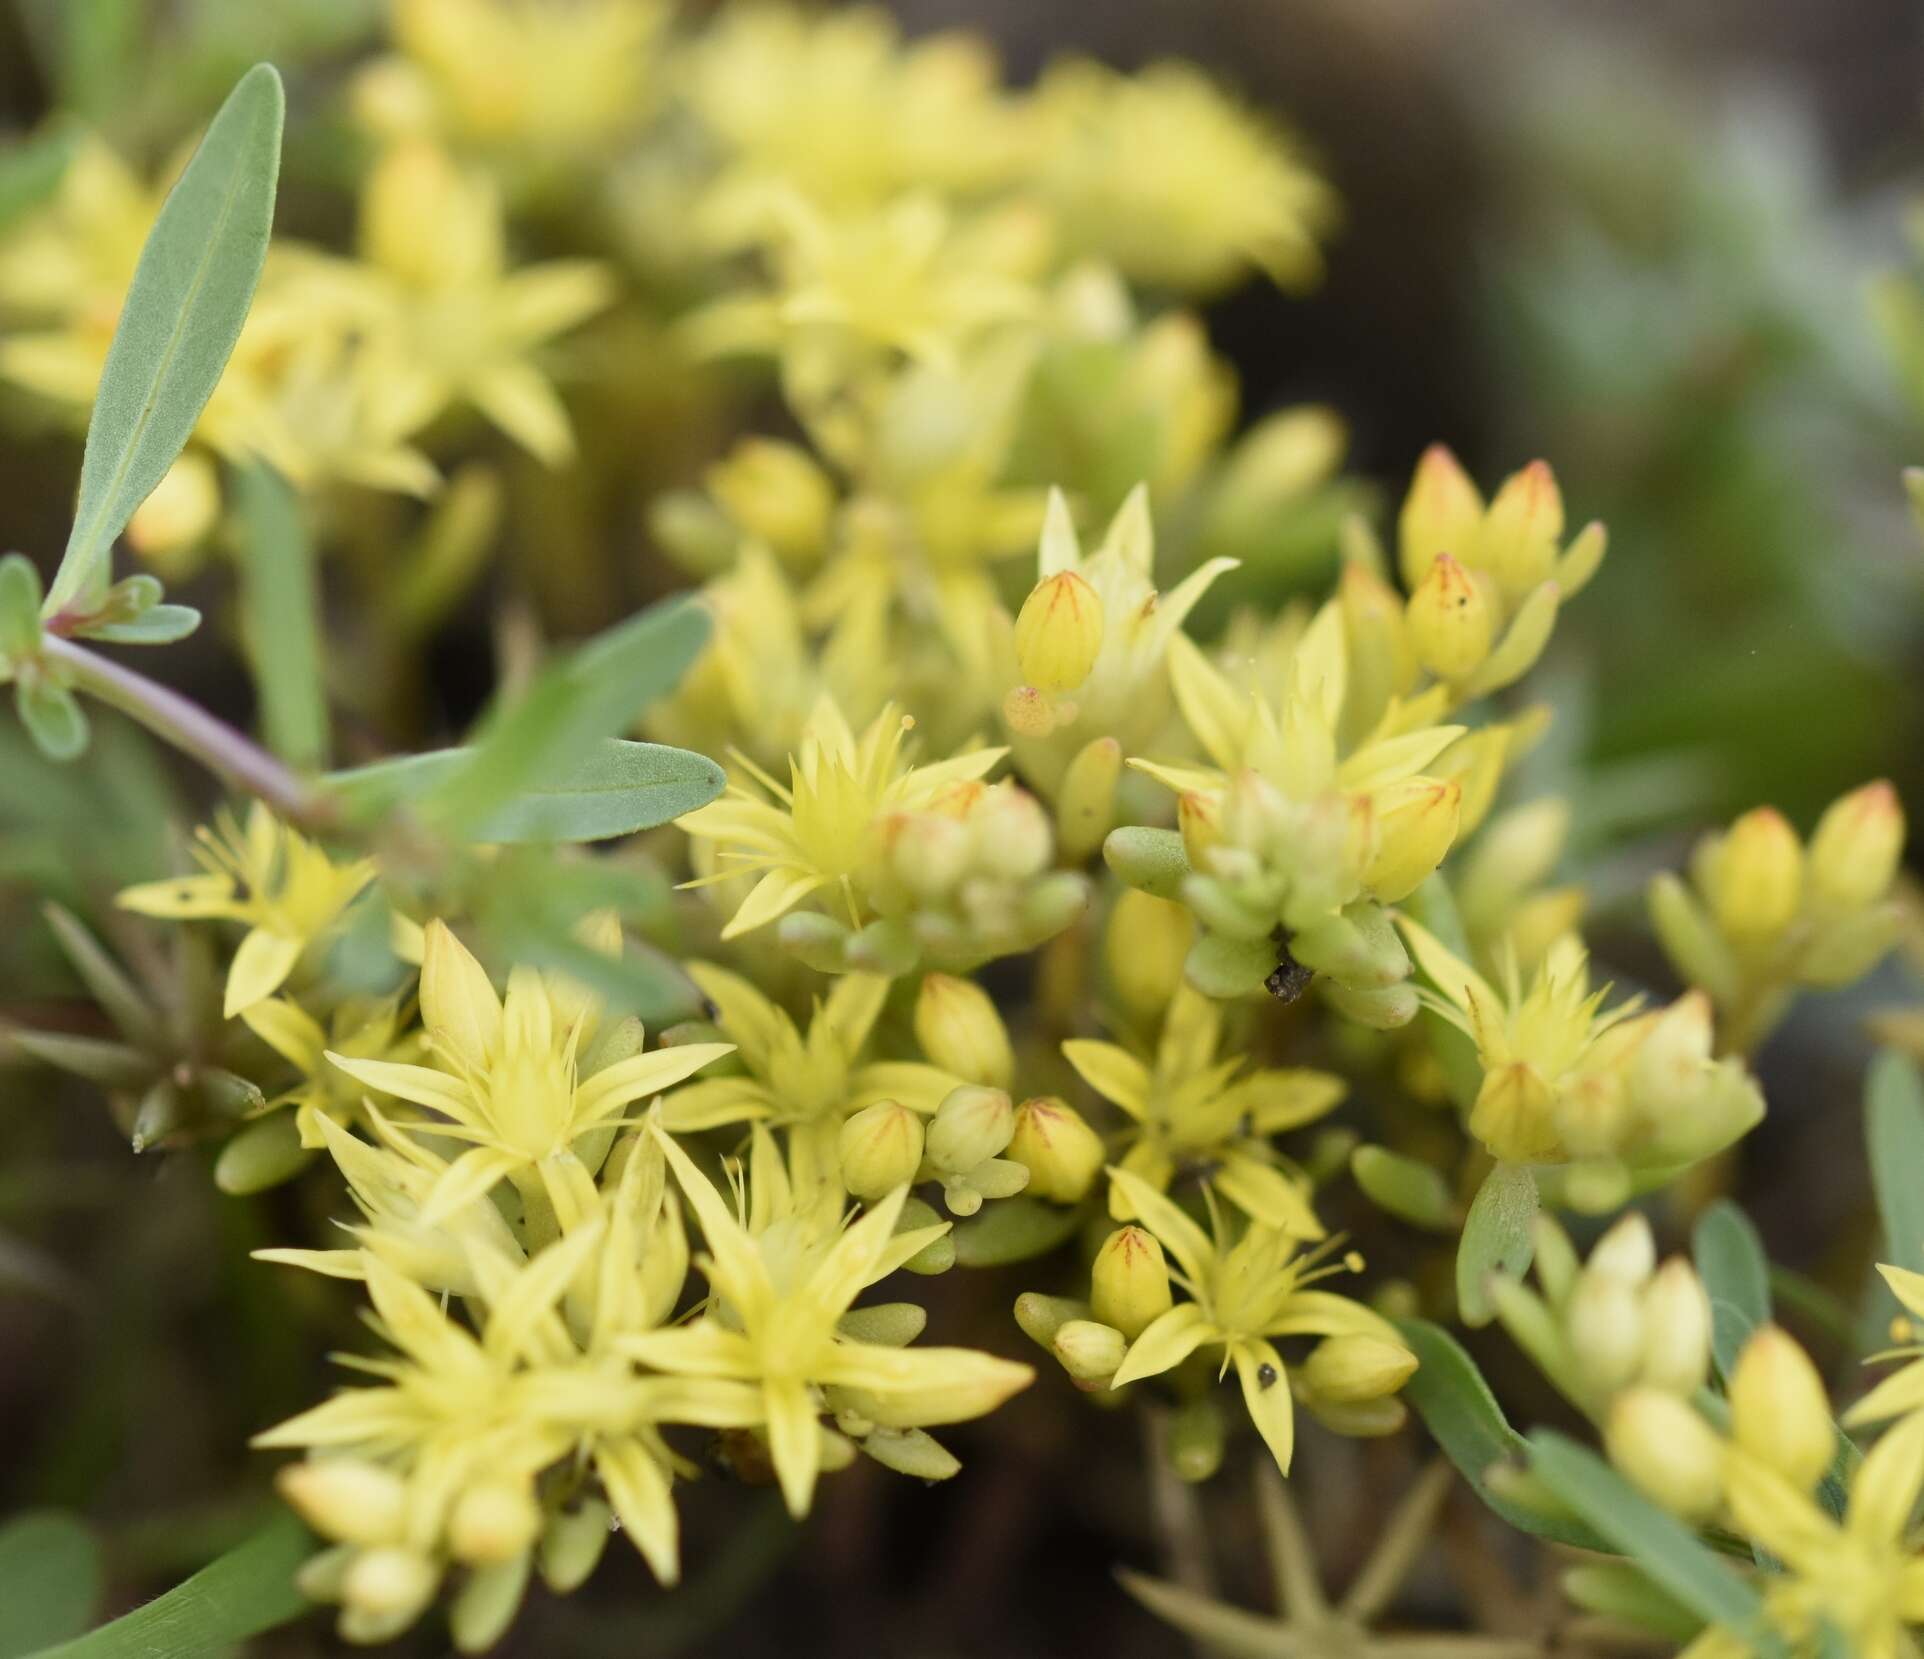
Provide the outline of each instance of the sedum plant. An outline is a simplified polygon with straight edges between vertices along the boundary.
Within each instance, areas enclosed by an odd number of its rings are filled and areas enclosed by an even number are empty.
[[[363,141],[340,251],[274,234],[284,95],[271,67],[243,76],[162,198],[100,138],[79,143],[0,237],[0,374],[65,416],[91,407],[71,535],[49,578],[23,554],[0,561],[0,666],[41,755],[85,767],[92,710],[113,709],[209,773],[209,824],[86,919],[50,905],[47,919],[112,1036],[9,1028],[7,1058],[101,1084],[136,1152],[210,1142],[229,1203],[295,1180],[336,1225],[253,1251],[366,1315],[347,1385],[254,1436],[304,1534],[264,1533],[178,1592],[103,1629],[92,1652],[132,1652],[169,1618],[204,1652],[326,1603],[344,1639],[379,1644],[440,1620],[464,1653],[500,1642],[529,1597],[580,1589],[618,1532],[663,1587],[681,1577],[680,1508],[693,1481],[772,1485],[797,1520],[859,1459],[928,1483],[962,1472],[947,1435],[1032,1388],[1064,1435],[1087,1406],[1139,1414],[1167,1514],[1230,1463],[1254,1473],[1285,1604],[1273,1621],[1138,1573],[1124,1583],[1151,1611],[1224,1652],[1539,1652],[1522,1638],[1387,1632],[1452,1477],[1423,1474],[1332,1607],[1296,1516],[1299,1440],[1432,1437],[1472,1491],[1519,1530],[1591,1553],[1563,1582],[1577,1609],[1695,1654],[1915,1654],[1924,1590],[1911,1522],[1924,1477],[1916,1331],[1924,1312],[1924,1090],[1902,1060],[1879,1062],[1870,1114],[1901,1366],[1843,1411],[1774,1310],[1755,1230],[1714,1191],[1768,1105],[1751,1061],[1801,991],[1857,983],[1904,934],[1897,792],[1871,782],[1798,831],[1759,807],[1649,884],[1664,987],[1622,985],[1587,942],[1568,802],[1530,784],[1552,715],[1528,680],[1607,551],[1536,460],[1482,490],[1444,446],[1428,449],[1384,527],[1327,410],[1278,411],[1236,433],[1235,382],[1190,306],[1245,280],[1311,281],[1333,198],[1290,139],[1189,68],[1058,64],[1020,92],[963,36],[903,43],[879,13],[736,3],[703,22],[645,0],[403,0],[340,96]],[[769,416],[782,430],[738,434],[632,504],[680,591],[578,639],[589,502],[620,498],[634,435]],[[413,658],[472,594],[513,518],[538,521],[541,565],[499,609],[496,696],[459,743],[425,746]],[[163,594],[162,574],[209,593],[254,670],[255,736],[102,649],[176,644],[201,620]],[[1581,1432],[1513,1431],[1450,1325],[1511,1341]],[[929,1327],[915,1278],[992,1271],[1013,1314],[989,1337]],[[1692,1253],[1659,1263],[1655,1230],[1696,1212]]]

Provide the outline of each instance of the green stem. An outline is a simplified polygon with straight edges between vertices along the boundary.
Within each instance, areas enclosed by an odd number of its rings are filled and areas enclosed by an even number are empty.
[[[310,829],[326,828],[334,816],[331,803],[298,775],[243,734],[178,693],[72,641],[48,633],[42,639],[42,654],[61,666],[75,688],[125,714],[238,789],[259,799],[285,821]]]

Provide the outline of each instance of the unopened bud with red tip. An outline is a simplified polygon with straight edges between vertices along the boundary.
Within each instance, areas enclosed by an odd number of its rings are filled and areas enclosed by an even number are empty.
[[[1436,557],[1409,600],[1406,616],[1409,638],[1420,663],[1437,677],[1448,680],[1466,679],[1486,659],[1493,643],[1497,621],[1494,603],[1469,571],[1447,551]]]
[[[1102,601],[1085,578],[1073,570],[1062,570],[1038,583],[1023,604],[1014,627],[1018,666],[1025,682],[1050,696],[1071,692],[1087,679],[1100,653],[1105,628]]]
[[[1365,871],[1364,880],[1370,892],[1383,903],[1393,904],[1408,896],[1439,867],[1456,839],[1461,817],[1462,787],[1460,780],[1412,780],[1415,786],[1397,791],[1381,805],[1378,846]]]
[[[1744,814],[1706,851],[1701,863],[1705,899],[1716,922],[1734,942],[1760,944],[1776,938],[1797,914],[1802,898],[1805,854],[1792,827],[1775,808],[1763,807]]]
[[[1091,1189],[1105,1159],[1102,1141],[1079,1113],[1058,1097],[1039,1097],[1025,1101],[1016,1111],[1014,1132],[1007,1149],[1008,1157],[1025,1166],[1031,1174],[1026,1189],[1042,1199],[1060,1203],[1076,1203]]]
[[[1890,782],[1878,780],[1841,797],[1825,811],[1811,839],[1809,850],[1809,882],[1815,897],[1840,910],[1855,910],[1884,897],[1896,872],[1905,836],[1905,816]]]
[[[1399,565],[1406,584],[1413,589],[1422,583],[1432,562],[1443,552],[1466,553],[1471,546],[1483,516],[1483,502],[1480,493],[1447,446],[1432,445],[1421,457],[1398,520]]]
[[[1479,532],[1472,562],[1494,579],[1506,599],[1514,603],[1552,576],[1565,523],[1561,495],[1550,466],[1538,459],[1507,478],[1490,503]]]
[[[1091,1276],[1091,1306],[1097,1318],[1118,1328],[1131,1341],[1172,1306],[1173,1300],[1167,1262],[1160,1242],[1142,1226],[1126,1225],[1111,1232],[1096,1255]]]

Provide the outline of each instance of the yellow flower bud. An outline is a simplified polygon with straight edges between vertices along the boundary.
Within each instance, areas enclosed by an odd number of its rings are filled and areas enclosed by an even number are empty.
[[[1460,558],[1469,552],[1484,513],[1480,494],[1447,446],[1432,445],[1421,457],[1399,519],[1399,565],[1406,584],[1414,590],[1426,577],[1431,563],[1440,553],[1453,552]]]
[[[811,562],[823,549],[834,507],[834,489],[829,479],[807,451],[791,443],[749,436],[740,441],[723,461],[709,468],[705,480],[710,493],[743,530],[767,543],[786,563]]]
[[[1723,1444],[1700,1413],[1676,1395],[1655,1387],[1633,1387],[1613,1400],[1605,1426],[1605,1445],[1612,1461],[1635,1486],[1663,1508],[1693,1523],[1707,1520],[1718,1508],[1722,1493]]]
[[[1643,1304],[1644,1341],[1640,1377],[1645,1384],[1685,1397],[1706,1383],[1712,1351],[1712,1316],[1708,1296],[1692,1263],[1678,1256],[1660,1267],[1645,1290]]]
[[[1025,682],[1050,696],[1072,691],[1087,679],[1100,653],[1105,623],[1101,600],[1085,578],[1073,570],[1062,570],[1040,582],[1024,603],[1016,621],[1015,636],[1018,665]]]
[[[1895,874],[1906,830],[1904,813],[1891,784],[1881,779],[1841,797],[1825,811],[1811,839],[1809,851],[1809,879],[1815,896],[1841,910],[1855,910],[1883,898]]]
[[[1028,1168],[1030,1175],[1026,1190],[1046,1200],[1071,1204],[1088,1193],[1104,1163],[1103,1142],[1077,1111],[1058,1098],[1046,1097],[1027,1100],[1016,1111],[1015,1129],[1007,1150],[1008,1157]]]
[[[1052,1345],[1053,1351],[1071,1377],[1080,1383],[1106,1383],[1120,1367],[1128,1346],[1122,1332],[1106,1324],[1084,1319],[1067,1321],[1057,1330]]]
[[[1496,1157],[1506,1162],[1531,1163],[1550,1157],[1557,1150],[1557,1129],[1553,1118],[1554,1097],[1536,1069],[1522,1062],[1514,1062],[1486,1073],[1467,1122],[1470,1132]]]
[[[966,1084],[951,1091],[942,1102],[927,1133],[926,1148],[929,1161],[942,1175],[961,1176],[1005,1151],[1014,1132],[1014,1108],[1009,1096],[1003,1090]]]
[[[1116,1327],[1132,1341],[1152,1322],[1170,1309],[1173,1300],[1166,1260],[1160,1242],[1141,1226],[1127,1225],[1112,1231],[1098,1252],[1092,1268],[1091,1306],[1097,1318]]]
[[[1115,799],[1122,768],[1123,754],[1121,744],[1112,736],[1092,740],[1074,757],[1064,774],[1056,799],[1058,838],[1065,863],[1078,864],[1096,852],[1115,821]]]
[[[275,1482],[282,1497],[316,1531],[327,1538],[351,1544],[368,1545],[390,1542],[400,1537],[405,1519],[406,1487],[400,1476],[379,1465],[352,1457],[313,1458],[283,1467]]]
[[[1194,937],[1195,923],[1186,907],[1135,888],[1122,888],[1112,908],[1104,941],[1104,959],[1117,1001],[1132,1015],[1145,1018],[1166,1008],[1182,980],[1182,966]]]
[[[1006,1029],[988,994],[972,981],[933,972],[922,981],[914,1013],[914,1031],[924,1053],[935,1065],[969,1082],[1006,1089],[1014,1074],[1014,1057]]]
[[[880,1101],[852,1114],[841,1126],[838,1147],[843,1184],[852,1196],[872,1202],[914,1180],[924,1153],[925,1132],[921,1116],[895,1101]]]
[[[1647,1218],[1639,1212],[1632,1211],[1621,1218],[1608,1229],[1591,1251],[1586,1270],[1592,1274],[1615,1277],[1638,1288],[1649,1280],[1656,1267],[1656,1249],[1654,1236]]]
[[[1039,874],[1052,863],[1054,838],[1049,816],[1035,796],[1009,782],[986,787],[977,783],[964,786],[974,796],[970,809],[975,831],[975,866],[979,870],[1011,879],[1024,879]]]
[[[1756,1330],[1742,1348],[1729,1381],[1732,1433],[1738,1446],[1803,1490],[1810,1489],[1829,1467],[1837,1447],[1826,1391],[1816,1368],[1800,1346],[1778,1326],[1765,1324]]]
[[[1675,1118],[1693,1112],[1704,1096],[1712,1064],[1713,1033],[1710,1000],[1700,991],[1691,991],[1657,1015],[1631,1061],[1630,1085],[1646,1115],[1659,1120]]]
[[[1381,1398],[1397,1391],[1419,1365],[1416,1356],[1401,1344],[1370,1335],[1351,1334],[1327,1337],[1313,1349],[1300,1374],[1308,1389],[1324,1401],[1340,1404],[1353,1404]]]
[[[1604,1398],[1630,1382],[1636,1375],[1644,1350],[1643,1320],[1637,1286],[1617,1275],[1590,1270],[1581,1275],[1564,1312],[1568,1341],[1584,1386]]]
[[[1408,896],[1437,869],[1453,843],[1459,826],[1462,784],[1455,781],[1413,780],[1415,787],[1404,791],[1379,818],[1379,838],[1376,852],[1366,868],[1364,879],[1371,893],[1384,903],[1394,903]]]
[[[425,1607],[439,1585],[440,1573],[435,1563],[416,1551],[395,1546],[382,1546],[361,1551],[343,1575],[341,1590],[343,1603],[361,1614],[404,1622]]]
[[[1791,826],[1777,810],[1765,806],[1742,815],[1712,847],[1703,863],[1705,895],[1714,918],[1726,934],[1736,941],[1755,944],[1773,940],[1794,918],[1801,902],[1803,878],[1803,851]]]
[[[529,1547],[541,1533],[543,1511],[526,1481],[486,1480],[463,1491],[453,1507],[448,1526],[449,1548],[458,1559],[476,1565],[509,1560]]]
[[[925,899],[939,899],[948,895],[967,873],[973,852],[973,839],[967,826],[951,815],[928,812],[895,814],[883,826],[883,842],[893,873],[911,893]]]
[[[1407,621],[1410,641],[1421,664],[1437,677],[1453,681],[1468,678],[1489,654],[1497,620],[1491,599],[1457,559],[1445,551],[1437,556],[1409,599]]]
[[[1564,511],[1560,493],[1549,465],[1540,460],[1531,462],[1504,482],[1491,502],[1476,541],[1473,563],[1493,577],[1504,596],[1514,604],[1552,575],[1564,526]]]

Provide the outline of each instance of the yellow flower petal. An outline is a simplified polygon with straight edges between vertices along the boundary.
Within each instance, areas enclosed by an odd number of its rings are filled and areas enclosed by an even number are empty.
[[[799,1519],[807,1513],[820,1469],[820,1429],[817,1409],[809,1388],[800,1382],[770,1380],[763,1385],[770,1453],[789,1513]]]
[[[1173,1369],[1206,1342],[1221,1340],[1221,1334],[1195,1302],[1180,1302],[1154,1320],[1134,1341],[1110,1384],[1114,1388]]]
[[[325,1056],[335,1067],[374,1090],[438,1110],[463,1122],[473,1122],[475,1115],[474,1101],[466,1085],[445,1073],[404,1063],[355,1058],[329,1050]]]
[[[255,928],[244,937],[231,963],[225,991],[224,1018],[234,1018],[246,1008],[272,995],[284,982],[299,959],[304,947],[302,940]]]
[[[685,1044],[635,1055],[609,1066],[577,1085],[571,1126],[575,1134],[592,1127],[630,1102],[663,1092],[706,1065],[734,1051],[733,1043]]]
[[[1271,1452],[1281,1473],[1288,1474],[1293,1451],[1293,1410],[1290,1389],[1281,1358],[1270,1343],[1259,1340],[1237,1342],[1230,1351],[1250,1416]]]
[[[1090,1039],[1070,1039],[1061,1045],[1064,1056],[1088,1085],[1138,1121],[1145,1119],[1149,1111],[1151,1080],[1147,1067],[1142,1062],[1115,1045]]]
[[[668,1475],[636,1439],[600,1442],[594,1456],[595,1469],[625,1530],[661,1585],[674,1585],[679,1577],[678,1524]]]
[[[437,1044],[444,1045],[452,1057],[478,1071],[501,1046],[502,1003],[482,966],[444,922],[436,918],[424,929],[420,989],[422,1021]]]
[[[224,875],[202,874],[134,885],[122,890],[115,899],[119,907],[148,916],[173,919],[193,919],[206,918],[241,919],[248,915],[247,907],[235,900],[233,883]]]

